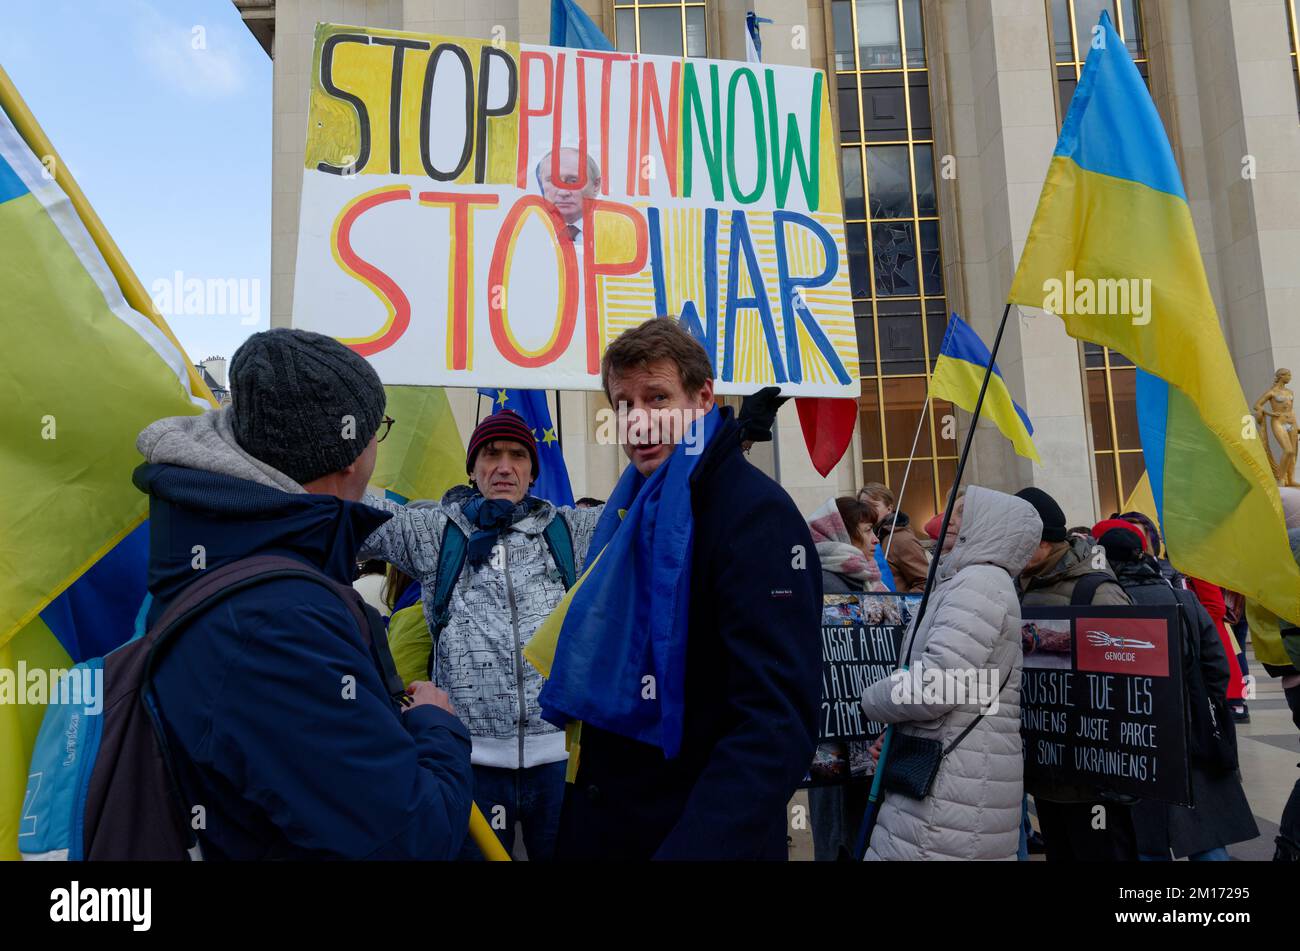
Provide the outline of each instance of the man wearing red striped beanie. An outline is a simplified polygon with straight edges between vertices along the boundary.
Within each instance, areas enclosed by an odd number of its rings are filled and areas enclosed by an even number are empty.
[[[449,693],[456,710],[471,732],[475,801],[507,852],[514,847],[516,821],[520,823],[529,860],[552,859],[564,788],[566,754],[564,733],[541,718],[537,699],[542,683],[540,673],[523,659],[522,649],[575,580],[604,507],[588,509],[561,508],[528,493],[540,470],[536,439],[523,418],[509,410],[482,419],[469,439],[466,463],[469,484],[452,487],[440,501],[419,501],[406,506],[368,494],[366,503],[395,515],[367,540],[362,557],[384,559],[418,581],[428,635],[417,626],[411,642],[393,650],[402,674],[425,676]],[[461,859],[479,859],[479,849],[468,841]],[[408,669],[407,655],[415,655],[418,671]]]

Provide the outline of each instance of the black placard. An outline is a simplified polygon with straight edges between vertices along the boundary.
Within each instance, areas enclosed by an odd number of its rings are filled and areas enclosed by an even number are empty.
[[[860,702],[862,691],[868,685],[889,676],[896,669],[901,641],[921,596],[884,593],[824,595],[822,638],[823,657],[822,698],[818,716],[819,745],[805,785],[832,785],[871,778],[875,768],[866,751],[884,729],[884,724],[867,719]]]
[[[1190,806],[1181,639],[1176,606],[1036,607],[1022,608],[1023,677],[1021,687],[1022,736],[1025,744],[1025,791],[1051,798],[1053,790],[1084,787]]]

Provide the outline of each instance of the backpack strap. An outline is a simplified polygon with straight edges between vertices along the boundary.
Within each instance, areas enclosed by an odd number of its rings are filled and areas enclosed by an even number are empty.
[[[440,636],[450,620],[450,601],[467,559],[468,539],[463,530],[449,517],[446,522],[440,542],[438,566],[431,602],[426,613],[431,639],[431,647],[426,673],[432,681]],[[563,578],[565,589],[570,589],[576,581],[576,566],[571,533],[563,518],[557,514],[546,527],[543,533],[549,550]]]
[[[544,536],[552,557],[561,573],[566,591],[571,589],[576,582],[576,564],[571,533],[565,520],[558,512],[547,525],[544,531]]]
[[[199,578],[187,585],[144,636],[150,643],[145,679],[151,675],[159,650],[175,631],[217,602],[239,591],[276,578],[294,577],[315,582],[332,591],[345,605],[357,626],[363,640],[376,660],[390,696],[399,701],[405,691],[387,646],[386,637],[376,636],[376,632],[382,632],[382,619],[351,586],[336,582],[314,567],[286,556],[261,555],[242,559],[205,572]]]
[[[1070,606],[1086,606],[1091,605],[1098,589],[1105,583],[1116,583],[1114,577],[1105,572],[1096,571],[1080,576],[1076,581],[1070,601]]]
[[[427,666],[427,675],[432,681],[439,639],[450,620],[449,606],[454,588],[461,574],[467,558],[468,539],[463,530],[448,516],[443,532],[439,549],[439,559],[432,600],[425,613],[431,637],[431,648]]]
[[[152,690],[152,676],[163,650],[174,635],[197,616],[234,593],[276,578],[293,577],[315,582],[332,590],[345,604],[378,666],[388,692],[395,702],[402,703],[406,694],[384,637],[377,637],[376,632],[383,633],[382,620],[377,611],[365,604],[355,589],[335,581],[314,567],[287,557],[267,555],[248,557],[205,572],[187,585],[142,637],[147,645],[139,683],[141,701],[150,719],[170,785],[169,794],[180,828],[187,837],[187,853],[192,860],[202,859],[201,844],[188,822],[179,779],[168,740]]]

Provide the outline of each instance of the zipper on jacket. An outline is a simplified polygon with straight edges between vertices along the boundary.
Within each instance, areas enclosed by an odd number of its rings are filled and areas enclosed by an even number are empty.
[[[524,768],[524,731],[527,717],[523,670],[522,648],[518,625],[517,608],[510,572],[510,562],[508,552],[508,531],[501,535],[501,543],[503,547],[503,562],[515,649],[515,673],[519,710],[518,733],[518,769]]]

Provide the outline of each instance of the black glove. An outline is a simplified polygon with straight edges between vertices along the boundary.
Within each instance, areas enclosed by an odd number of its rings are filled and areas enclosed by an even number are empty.
[[[780,388],[776,386],[769,386],[743,398],[737,421],[740,428],[742,441],[751,442],[763,442],[772,440],[772,432],[777,412],[783,404],[792,397],[780,397]]]

